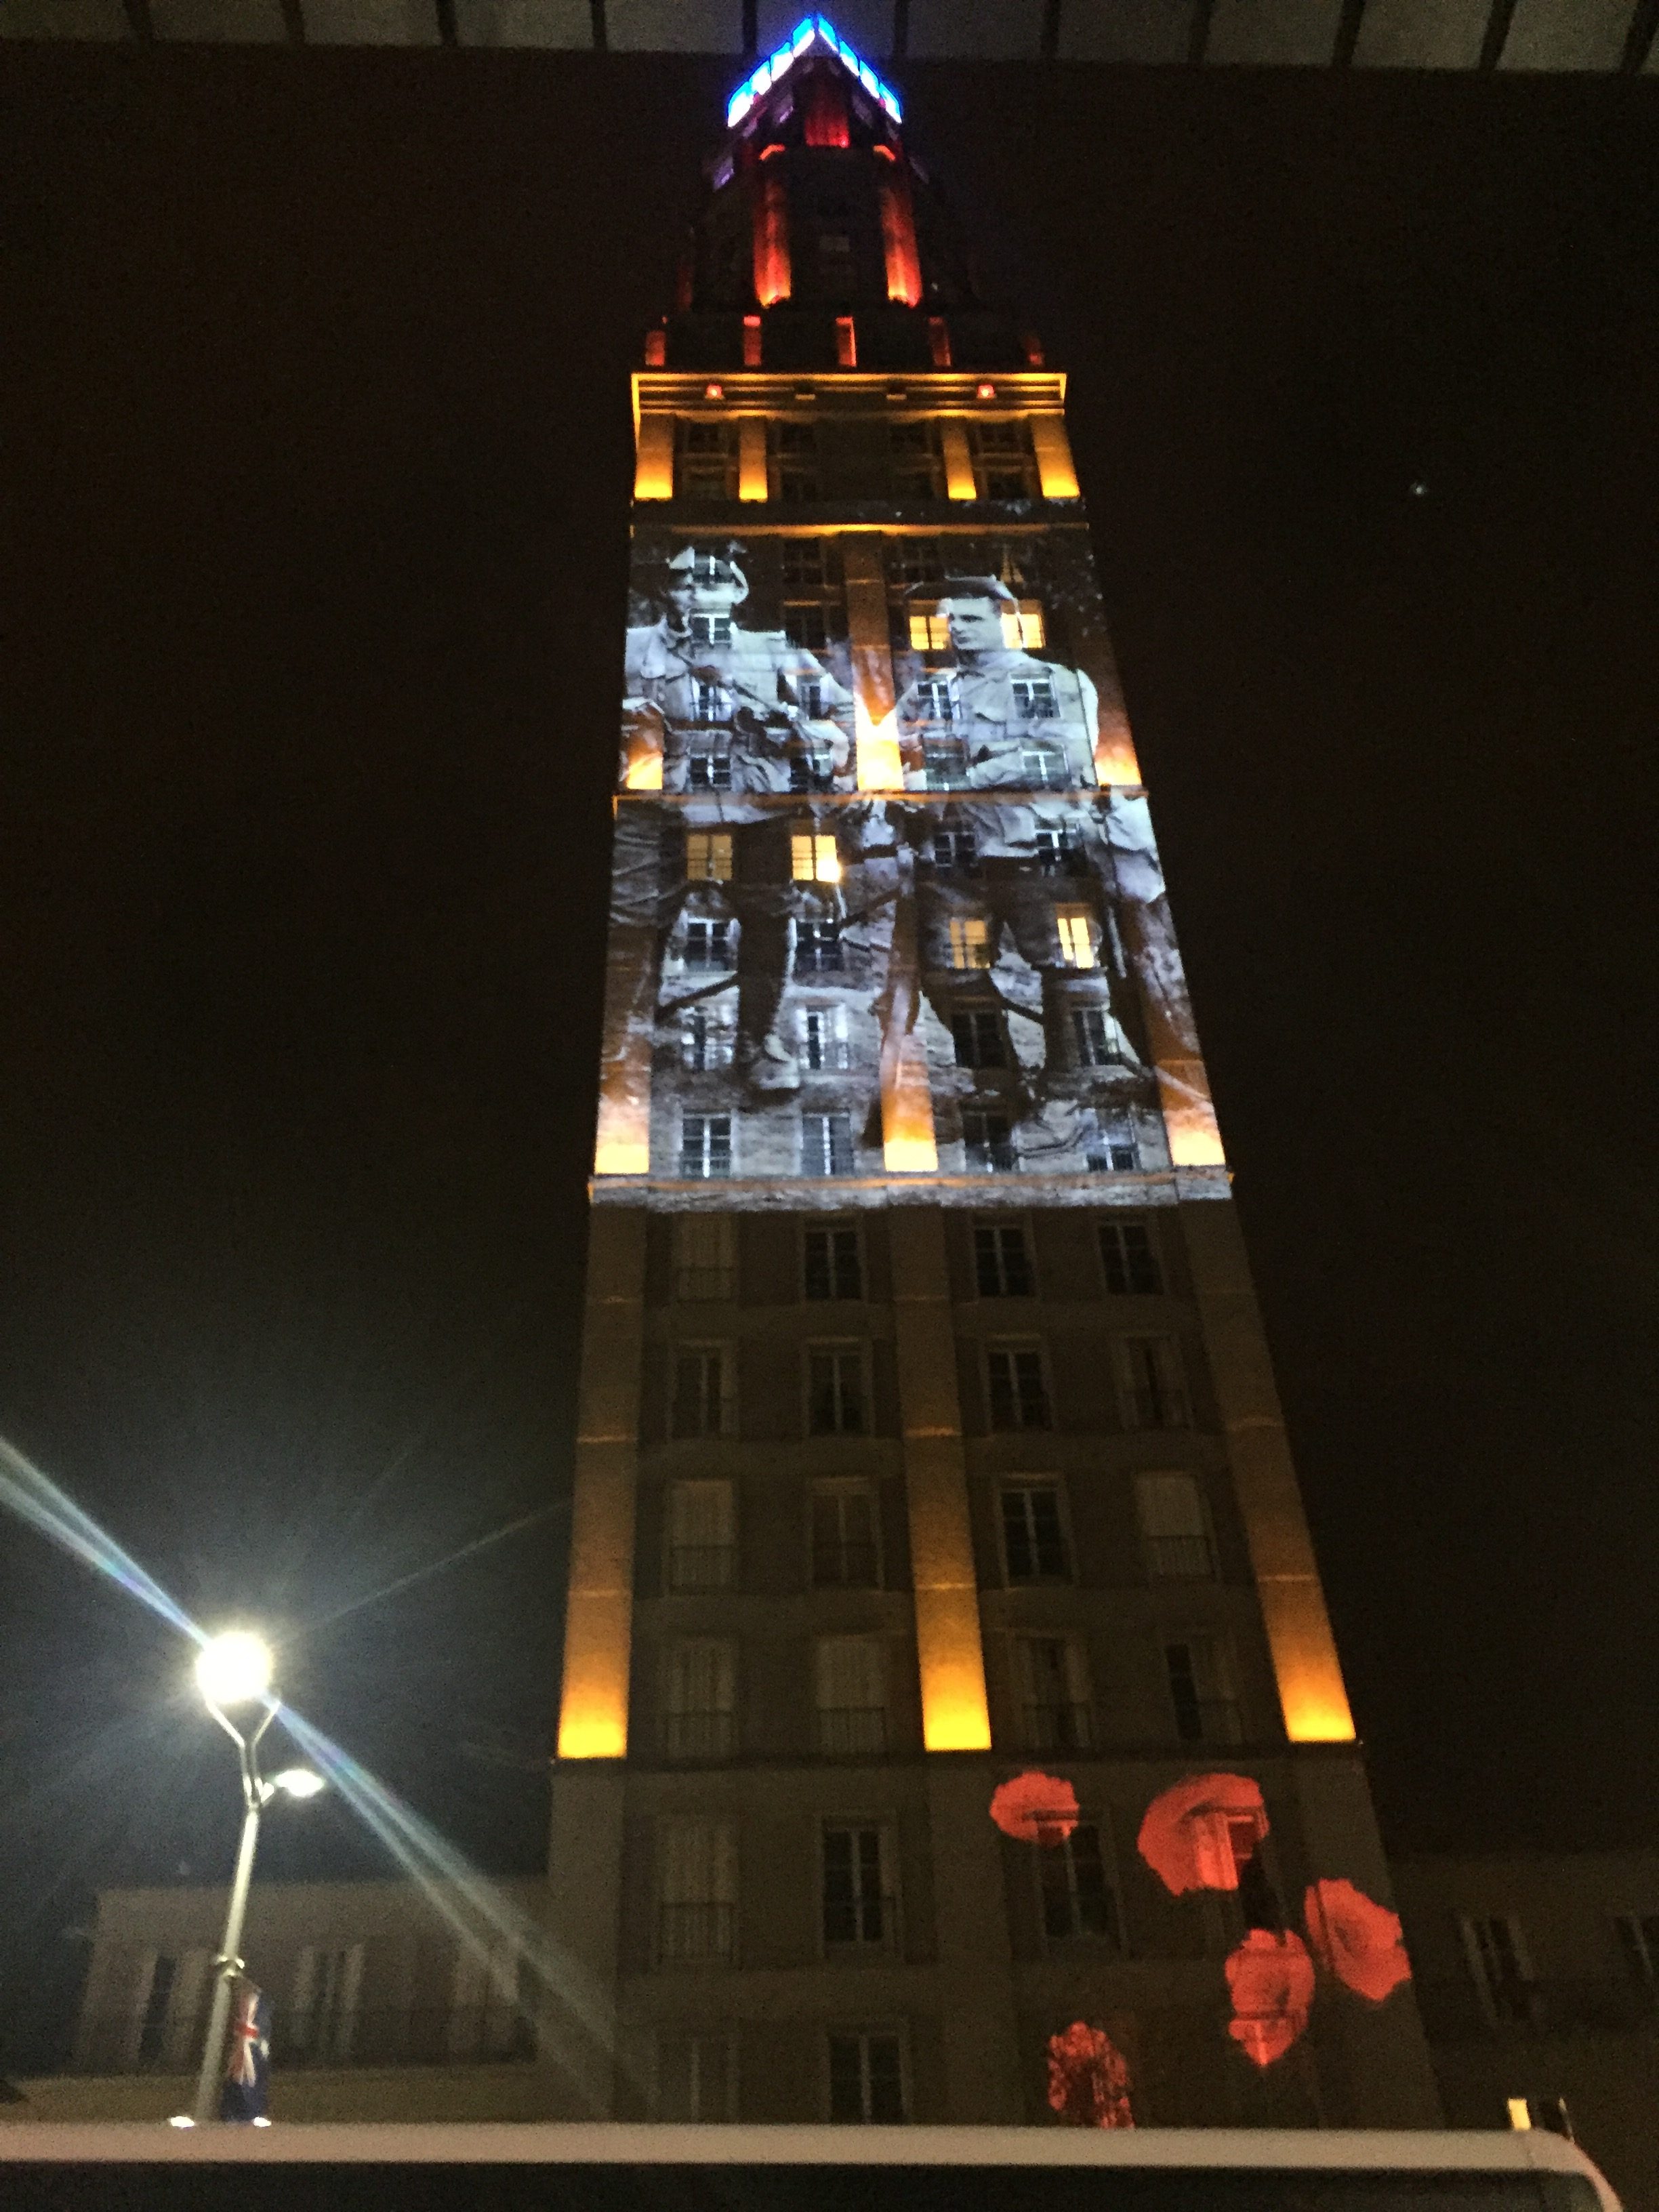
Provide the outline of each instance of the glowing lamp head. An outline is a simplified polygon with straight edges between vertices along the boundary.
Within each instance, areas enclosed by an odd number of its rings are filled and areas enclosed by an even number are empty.
[[[307,1801],[315,1797],[327,1787],[324,1778],[313,1770],[302,1767],[293,1767],[278,1772],[271,1778],[271,1788],[297,1801]]]
[[[273,1665],[270,1650],[262,1638],[246,1631],[230,1631],[211,1638],[200,1650],[196,1662],[196,1680],[204,1698],[211,1705],[225,1709],[264,1699],[270,1689]]]

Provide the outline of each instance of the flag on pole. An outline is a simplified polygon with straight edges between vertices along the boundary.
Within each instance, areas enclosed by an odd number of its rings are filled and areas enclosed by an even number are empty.
[[[248,2124],[269,2118],[270,2037],[270,2006],[263,1993],[250,1983],[240,1984],[233,2009],[225,2075],[222,2085],[219,2117],[222,2121]]]

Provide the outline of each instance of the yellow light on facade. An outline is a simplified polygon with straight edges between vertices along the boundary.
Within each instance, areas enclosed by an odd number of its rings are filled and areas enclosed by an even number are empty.
[[[637,431],[635,500],[672,500],[673,492],[674,422],[671,416],[650,414],[641,416]]]
[[[1126,724],[1121,724],[1108,733],[1103,728],[1097,736],[1095,750],[1095,762],[1097,781],[1103,786],[1140,786],[1143,781],[1135,749]]]
[[[898,747],[896,709],[890,710],[878,721],[872,719],[860,696],[854,696],[858,783],[860,789],[883,792],[899,792],[904,787]]]
[[[579,1700],[567,1700],[561,1712],[557,1741],[557,1756],[568,1759],[619,1759],[627,1754],[626,1722],[613,1712],[601,1708],[586,1709]]]
[[[595,1146],[594,1171],[596,1176],[646,1175],[649,1169],[649,1143],[622,1137],[601,1136]]]
[[[973,501],[978,496],[965,425],[960,419],[946,417],[940,424],[941,450],[945,465],[947,496],[953,501]]]
[[[738,495],[740,501],[764,502],[769,497],[766,421],[760,416],[744,416],[738,420]]]
[[[1506,2101],[1509,2121],[1511,2130],[1530,2130],[1533,2125],[1528,2100],[1525,2098],[1510,2097]]]
[[[1172,1164],[1177,1166],[1224,1166],[1225,1155],[1202,1060],[1192,1058],[1159,1058],[1157,1066],[1161,1104]]]
[[[1079,495],[1079,487],[1063,421],[1059,415],[1036,414],[1030,420],[1033,452],[1037,463],[1041,495],[1046,499],[1077,499]]]

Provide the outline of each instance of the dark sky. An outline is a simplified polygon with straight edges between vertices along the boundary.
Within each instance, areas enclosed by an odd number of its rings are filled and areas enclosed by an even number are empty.
[[[732,68],[663,58],[30,49],[1,51],[6,661],[0,795],[0,1426],[207,1620],[244,1607],[286,1625],[289,1694],[489,1864],[534,1864],[557,1627],[630,476],[627,372],[659,308]],[[1073,435],[1285,1400],[1388,1832],[1398,1845],[1651,1839],[1659,1761],[1651,1426],[1650,884],[1659,479],[1659,85],[932,65],[905,69],[913,138],[1072,383]],[[131,1603],[7,1525],[0,1852],[15,1972],[98,1878],[223,1868],[232,1814],[228,1762],[177,1686],[184,1654]],[[267,1872],[343,1863],[344,1816],[319,1807],[304,1840],[271,1832]],[[378,1592],[531,1515],[529,1528],[389,1597]]]

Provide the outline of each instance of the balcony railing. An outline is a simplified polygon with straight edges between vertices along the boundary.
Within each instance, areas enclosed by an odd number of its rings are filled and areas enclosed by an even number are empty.
[[[671,1759],[690,1760],[720,1759],[732,1756],[735,1740],[735,1716],[730,1711],[713,1712],[669,1712],[663,1718],[664,1752]]]
[[[665,1903],[658,1907],[658,1957],[663,1965],[727,1961],[732,1958],[735,1942],[735,1906],[720,1903]]]
[[[1091,1747],[1093,1737],[1091,1709],[1085,1704],[1029,1704],[1024,1711],[1026,1747],[1035,1751],[1085,1751]]]
[[[669,1589],[675,1593],[714,1591],[732,1588],[736,1579],[736,1545],[672,1545],[669,1549]]]
[[[296,2027],[279,2002],[272,2009],[272,2066],[276,2072],[398,2065],[485,2064],[530,2060],[535,2056],[535,2033],[532,2023],[506,2007],[372,2008],[313,2023],[310,2033]],[[198,2062],[204,2019],[194,2021],[186,2034],[179,2023],[148,2045],[142,2045],[131,2014],[100,2017],[83,2026],[71,2070],[82,2075],[192,2074]]]
[[[835,1756],[882,1754],[886,1751],[888,1741],[888,1716],[884,1708],[820,1708],[817,1714],[819,1749],[825,1754]]]
[[[1142,1540],[1146,1570],[1149,1579],[1212,1579],[1215,1572],[1214,1557],[1207,1535],[1146,1537]]]

